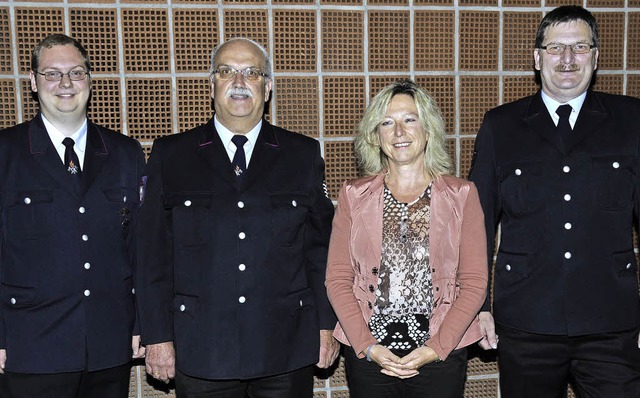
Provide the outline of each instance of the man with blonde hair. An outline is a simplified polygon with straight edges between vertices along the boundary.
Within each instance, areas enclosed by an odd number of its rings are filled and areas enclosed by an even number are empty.
[[[0,297],[0,397],[8,398],[128,398],[131,358],[144,356],[139,337],[134,330],[136,315],[133,284],[135,249],[135,227],[139,203],[139,190],[144,164],[144,155],[138,141],[93,123],[86,116],[92,85],[88,53],[78,40],[61,34],[46,36],[33,50],[30,75],[31,89],[38,97],[40,112],[31,120],[0,132]]]

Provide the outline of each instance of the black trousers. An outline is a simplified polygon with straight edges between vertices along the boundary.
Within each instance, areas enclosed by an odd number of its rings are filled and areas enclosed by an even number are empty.
[[[638,329],[612,333],[572,337],[564,336],[534,334],[516,330],[496,324],[497,332],[499,336],[498,356],[501,396],[507,398],[515,397],[520,398],[566,398],[568,382],[572,381],[579,398],[640,398],[640,348],[638,348]]]
[[[214,380],[202,379],[189,376],[177,370],[175,380],[177,398],[311,398],[313,394],[313,375],[314,369],[313,365],[295,371],[279,375],[246,380]]]
[[[445,361],[428,364],[419,369],[419,374],[411,378],[401,379],[383,374],[379,365],[374,362],[369,362],[364,359],[358,359],[352,347],[345,347],[345,368],[351,398],[459,398],[463,397],[467,363],[467,352],[466,348],[453,351]]]
[[[128,398],[131,363],[125,365],[98,371],[87,372],[89,371],[48,374],[31,374],[7,372],[0,374],[0,397],[7,398]]]

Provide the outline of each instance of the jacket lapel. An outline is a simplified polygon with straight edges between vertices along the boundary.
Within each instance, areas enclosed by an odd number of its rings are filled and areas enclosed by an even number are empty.
[[[568,145],[569,150],[579,145],[583,141],[595,133],[600,130],[600,126],[604,123],[608,116],[607,112],[605,111],[604,106],[600,103],[599,99],[590,92],[588,92],[579,114],[571,136],[571,139]]]
[[[365,232],[364,236],[367,236],[367,242],[358,241],[354,243],[354,250],[364,250],[363,257],[372,260],[367,262],[369,267],[379,267],[381,259],[382,239],[384,195],[383,196],[384,182],[384,174],[380,174],[366,186],[361,187],[357,192],[357,197],[353,198],[357,218],[353,223],[353,228],[362,228]],[[360,272],[366,275],[370,275],[370,270],[360,270]],[[363,236],[356,231],[352,231],[353,235]]]
[[[430,257],[432,260],[436,257],[445,236],[445,231],[450,219],[454,215],[455,204],[450,195],[446,182],[442,177],[438,177],[432,182],[431,214],[429,222],[429,235]]]
[[[42,116],[38,114],[29,125],[27,133],[29,137],[30,152],[34,159],[44,170],[47,173],[61,186],[70,193],[77,197],[78,193],[75,190],[63,163],[53,145],[42,120]]]
[[[540,92],[533,96],[525,114],[524,121],[532,131],[542,136],[542,138],[549,142],[562,153],[565,154],[577,146],[583,141],[599,130],[603,122],[607,119],[608,115],[598,98],[590,92],[588,92],[579,114],[570,139],[565,143],[558,134],[554,123],[543,101]]]
[[[278,139],[277,135],[272,125],[263,119],[261,129],[258,137],[246,171],[246,174],[242,188],[249,186],[261,176],[265,173],[272,169],[272,166],[276,161],[281,152],[281,148]]]
[[[545,140],[552,144],[559,152],[566,153],[565,145],[562,139],[558,133],[555,125],[542,99],[540,90],[536,95],[534,95],[525,111],[523,121],[534,133],[540,135]]]
[[[196,153],[211,167],[212,171],[219,175],[231,186],[237,187],[237,179],[233,171],[231,163],[229,159],[225,148],[216,130],[213,117],[207,124],[201,127],[201,133],[197,144],[198,146]]]
[[[99,126],[89,122],[87,130],[87,143],[85,151],[84,167],[82,171],[82,175],[80,187],[80,195],[83,195],[93,184],[109,156],[109,153],[102,133]]]

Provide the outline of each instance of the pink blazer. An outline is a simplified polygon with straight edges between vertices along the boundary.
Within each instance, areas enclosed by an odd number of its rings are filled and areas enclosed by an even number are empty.
[[[473,183],[451,176],[443,176],[433,180],[432,189],[430,229],[430,263],[432,270],[434,301],[430,325],[430,338],[425,344],[434,350],[443,361],[451,351],[474,343],[482,337],[477,315],[486,295],[487,281],[487,269],[486,238],[483,217],[476,188]],[[352,346],[359,357],[361,352],[376,342],[368,327],[368,321],[372,315],[378,276],[372,273],[372,268],[380,266],[381,258],[384,175],[380,174],[345,182],[341,189],[333,225],[329,250],[326,283],[329,298],[339,320],[333,335],[342,343]]]

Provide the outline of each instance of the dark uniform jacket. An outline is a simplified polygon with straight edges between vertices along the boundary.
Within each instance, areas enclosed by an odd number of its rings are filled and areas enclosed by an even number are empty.
[[[244,379],[285,373],[318,362],[320,329],[333,329],[336,320],[327,299],[324,285],[327,253],[333,210],[333,206],[323,187],[324,167],[317,141],[273,126],[264,120],[242,186],[238,182],[212,119],[208,123],[185,133],[156,139],[148,165],[146,193],[140,216],[139,296],[142,337],[146,344],[174,341],[177,355],[177,369],[191,376],[209,379]]]
[[[144,154],[135,140],[89,122],[83,172],[79,192],[75,191],[69,175],[48,135],[40,114],[32,120],[0,132],[0,347],[7,350],[6,370],[27,373],[51,373],[103,369],[126,364],[131,358],[131,342],[135,317],[133,289],[133,228],[139,203],[139,185],[144,165]]]
[[[640,110],[640,99],[589,91],[587,95],[568,143],[564,144],[539,93],[499,107],[488,112],[477,136],[473,164],[470,178],[477,186],[485,215],[490,258],[493,254],[497,223],[501,222],[501,237],[494,277],[494,315],[496,322],[515,329],[536,333],[574,336],[632,329],[640,326],[640,303],[637,278],[638,267],[633,249],[632,226],[637,221],[640,202],[640,125],[637,121]]]

